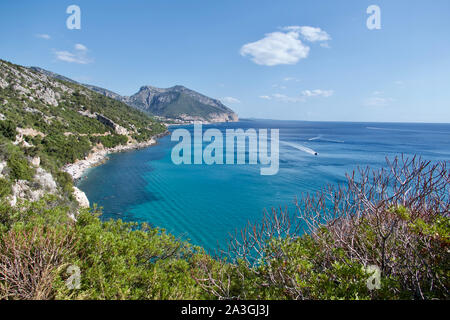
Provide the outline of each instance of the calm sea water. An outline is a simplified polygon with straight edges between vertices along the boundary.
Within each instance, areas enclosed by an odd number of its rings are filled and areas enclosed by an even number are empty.
[[[106,164],[89,170],[77,186],[87,194],[91,204],[96,203],[104,208],[103,219],[121,219],[127,221],[144,222],[162,228],[209,250],[224,245],[230,233],[245,226],[248,221],[260,220],[264,209],[275,207],[292,207],[296,197],[305,192],[312,192],[327,184],[345,182],[345,172],[350,172],[360,166],[382,167],[386,165],[385,156],[392,158],[403,153],[407,155],[417,154],[429,160],[450,160],[450,124],[344,123],[259,120],[244,120],[239,122],[204,126],[204,130],[214,127],[221,130],[241,128],[272,128],[280,130],[280,170],[276,176],[260,176],[260,165],[174,165],[171,160],[171,149],[178,142],[171,142],[169,136],[159,140],[159,145],[142,150],[112,155]],[[318,157],[306,152],[305,147],[318,152]],[[192,126],[186,126],[188,130],[193,131]]]

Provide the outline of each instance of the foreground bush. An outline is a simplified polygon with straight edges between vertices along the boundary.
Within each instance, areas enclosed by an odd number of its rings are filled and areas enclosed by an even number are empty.
[[[286,210],[273,210],[259,223],[249,225],[231,240],[225,256],[213,257],[159,229],[118,221],[102,222],[98,217],[99,211],[95,209],[78,211],[76,223],[69,217],[72,210],[56,197],[48,197],[38,202],[20,204],[13,209],[4,201],[0,201],[0,299],[291,299],[448,299],[450,260],[449,173],[445,163],[435,164],[414,159],[400,161],[396,159],[387,170],[374,171],[362,170],[349,176],[345,187],[329,187],[314,195],[306,195],[297,202],[297,212],[291,214]],[[70,286],[74,268],[79,270],[79,289]],[[380,271],[379,278],[373,267]]]
[[[398,159],[389,164],[388,170],[372,171],[368,169],[356,172],[349,176],[345,187],[329,187],[314,195],[307,195],[297,202],[297,211],[294,216],[283,210],[275,210],[265,216],[262,223],[250,225],[230,242],[228,256],[237,258],[230,265],[224,258],[221,269],[202,261],[198,266],[200,272],[196,276],[199,284],[210,293],[221,299],[235,298],[254,299],[264,298],[279,299],[448,299],[450,267],[450,221],[449,216],[450,176],[445,163],[434,164],[415,159]],[[375,276],[368,266],[376,266],[380,271],[380,286],[373,291],[367,283]]]
[[[69,234],[64,230],[60,231],[54,230],[46,231],[41,227],[36,227],[26,230],[11,230],[3,235],[0,245],[0,297],[3,299],[47,299],[54,298],[53,286],[57,270],[64,265],[71,255],[71,251],[73,248],[73,235]]]
[[[91,212],[87,210],[80,211],[76,223],[69,218],[69,208],[63,207],[54,196],[34,203],[22,203],[18,209],[8,207],[3,203],[0,210],[0,298],[5,299],[198,299],[208,297],[190,276],[196,253],[195,249],[160,230],[118,221],[100,222],[97,211]],[[71,289],[66,283],[70,277],[69,268],[74,266],[80,269],[80,289]]]

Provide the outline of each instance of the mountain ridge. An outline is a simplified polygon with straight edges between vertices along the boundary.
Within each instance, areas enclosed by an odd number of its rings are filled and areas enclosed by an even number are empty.
[[[75,217],[78,206],[89,206],[86,196],[74,186],[73,180],[78,178],[82,171],[88,167],[101,163],[109,152],[117,152],[146,147],[154,144],[157,138],[168,133],[166,125],[149,114],[116,100],[92,91],[70,79],[56,74],[22,66],[0,59],[0,197],[14,207],[23,200],[36,201],[42,199],[48,192],[72,208],[71,214]]]
[[[124,103],[132,107],[151,114],[160,117],[170,120],[186,122],[200,121],[203,122],[234,122],[239,120],[238,116],[233,110],[226,106],[218,99],[214,99],[181,85],[177,85],[167,88],[159,88],[154,86],[148,85],[141,86],[138,92],[130,96],[123,96],[107,89],[93,85],[80,83],[74,80],[47,70],[37,67],[30,67],[30,69],[35,71],[57,79],[70,82],[81,85],[91,90]]]

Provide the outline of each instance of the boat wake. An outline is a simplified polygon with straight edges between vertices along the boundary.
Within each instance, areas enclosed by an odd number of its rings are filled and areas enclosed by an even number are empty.
[[[294,143],[282,141],[280,141],[280,144],[286,145],[294,148],[312,155],[318,155],[318,153],[312,149],[302,145]]]

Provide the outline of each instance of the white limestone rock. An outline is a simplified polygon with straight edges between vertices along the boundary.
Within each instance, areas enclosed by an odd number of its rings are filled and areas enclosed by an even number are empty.
[[[48,193],[56,193],[57,189],[57,185],[52,175],[40,167],[36,169],[36,173],[34,179],[35,182],[39,185],[40,189],[41,189]]]
[[[1,78],[0,79],[0,88],[4,89],[9,86],[8,82],[5,80]]]
[[[89,208],[90,206],[89,200],[88,199],[85,193],[78,188],[77,187],[73,187],[73,193],[77,201],[82,208]]]
[[[6,167],[7,167],[7,163],[6,161],[2,161],[1,163],[0,161],[0,178],[3,178],[4,177],[4,173],[3,172]]]

